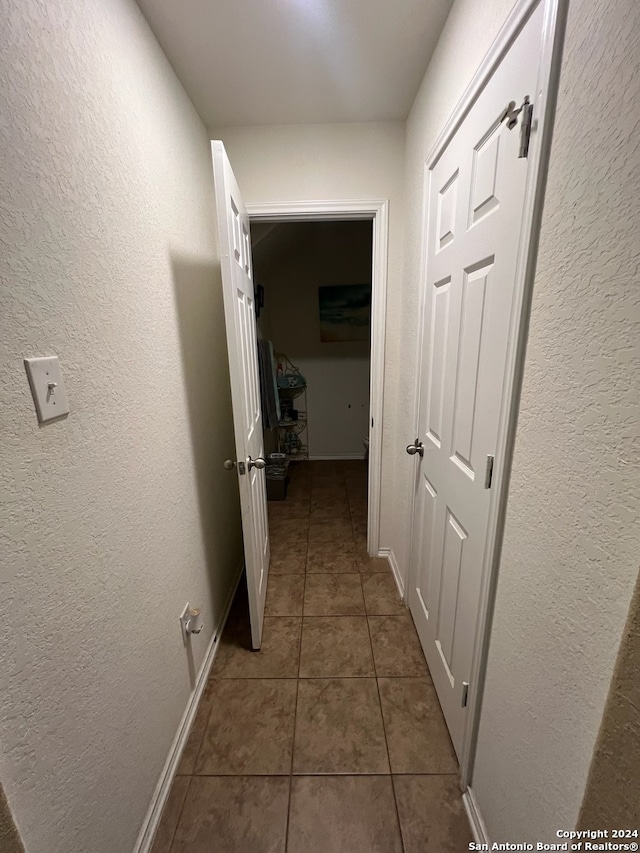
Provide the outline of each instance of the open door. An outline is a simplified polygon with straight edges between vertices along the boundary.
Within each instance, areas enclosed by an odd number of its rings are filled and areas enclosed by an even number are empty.
[[[258,376],[256,325],[249,218],[222,142],[213,140],[212,148],[222,280],[237,460],[228,460],[223,464],[228,468],[236,467],[239,482],[245,558],[251,626],[252,646],[257,650],[261,645],[270,553],[268,532],[261,405]]]

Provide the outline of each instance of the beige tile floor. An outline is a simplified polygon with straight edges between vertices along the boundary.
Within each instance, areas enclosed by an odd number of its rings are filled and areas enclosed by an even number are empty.
[[[312,462],[293,465],[287,501],[269,504],[272,557],[261,652],[251,652],[245,588],[236,598],[154,842],[152,853],[453,853],[467,849],[472,838],[461,802],[455,756],[410,614],[400,600],[386,561],[366,556],[366,471],[364,462]]]

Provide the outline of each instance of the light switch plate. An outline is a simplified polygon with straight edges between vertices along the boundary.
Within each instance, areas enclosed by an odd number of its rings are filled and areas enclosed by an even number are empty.
[[[25,365],[39,421],[45,423],[64,417],[69,413],[69,408],[58,356],[25,358]]]

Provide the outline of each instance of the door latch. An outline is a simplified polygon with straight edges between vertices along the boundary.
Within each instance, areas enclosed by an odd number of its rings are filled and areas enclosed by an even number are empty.
[[[492,480],[495,457],[492,455],[488,455],[487,454],[484,486],[485,489],[490,489],[492,484]]]
[[[468,682],[463,682],[462,699],[461,705],[463,708],[467,707],[468,700],[469,684]]]
[[[519,115],[522,113],[521,126],[521,132],[519,152],[519,158],[526,158],[528,154],[532,125],[533,105],[530,101],[530,96],[524,96],[523,104],[517,109],[515,101],[511,101],[500,116],[499,123],[506,121],[507,129],[512,130],[517,124]]]

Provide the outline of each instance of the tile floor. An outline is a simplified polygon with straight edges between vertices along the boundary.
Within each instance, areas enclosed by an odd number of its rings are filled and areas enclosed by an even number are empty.
[[[410,614],[400,600],[386,562],[366,555],[366,471],[364,462],[313,462],[293,464],[287,501],[269,504],[272,555],[262,650],[251,652],[245,588],[236,598],[154,842],[152,853],[450,853],[467,850],[471,837],[457,782],[457,763]]]

